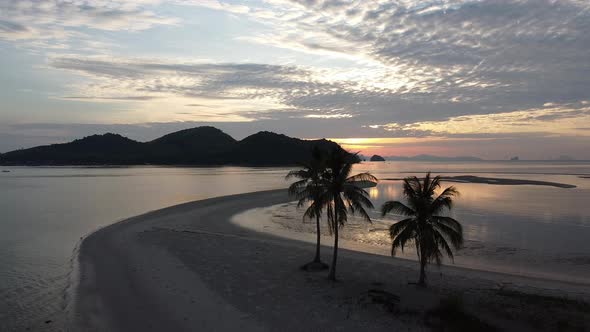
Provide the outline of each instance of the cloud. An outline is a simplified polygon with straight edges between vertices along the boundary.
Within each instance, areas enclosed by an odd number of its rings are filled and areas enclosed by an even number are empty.
[[[0,32],[8,34],[9,33],[14,33],[16,34],[25,32],[29,31],[27,27],[18,23],[2,20],[0,20]]]
[[[285,109],[300,111],[299,116],[331,116],[334,110],[356,117],[365,124],[394,122],[403,124],[440,120],[463,115],[492,114],[539,107],[547,102],[564,103],[577,102],[587,97],[587,88],[590,84],[590,64],[587,60],[590,42],[590,5],[584,1],[507,0],[502,2],[466,0],[409,1],[275,0],[253,1],[179,1],[174,4],[224,11],[234,16],[255,20],[267,28],[253,34],[238,36],[238,40],[270,45],[301,53],[321,54],[323,59],[344,58],[343,65],[288,66],[257,63],[237,64],[185,64],[153,59],[112,59],[78,56],[50,59],[51,67],[74,70],[91,78],[94,82],[75,95],[88,100],[133,100],[148,95],[152,98],[175,96],[217,100],[251,100],[261,98],[272,100],[270,107],[281,111],[271,114],[261,108],[260,118],[281,118]],[[179,22],[178,18],[161,16],[149,10],[158,8],[159,1],[134,1],[113,3],[101,0],[70,2],[44,0],[35,5],[19,1],[5,1],[0,19],[0,30],[13,35],[39,34],[36,26],[54,26],[53,31],[74,38],[68,27],[84,27],[103,30],[138,30]]]
[[[333,113],[335,114],[309,114],[304,116],[304,118],[315,119],[335,119],[350,118],[355,117],[351,114]]]
[[[245,63],[241,64],[229,63],[173,63],[143,59],[127,59],[58,57],[50,60],[49,67],[73,71],[88,77],[94,81],[82,88],[78,98],[135,100],[175,96],[190,98],[217,100],[229,100],[284,99],[287,90],[296,91],[322,88],[326,85],[312,80],[310,72],[298,67]]]
[[[382,125],[370,125],[371,129],[383,130],[395,133],[406,132],[412,132],[414,135],[421,132],[431,135],[461,137],[480,137],[505,135],[531,134],[528,136],[545,136],[558,134],[569,136],[577,135],[590,136],[579,127],[579,123],[590,123],[590,106],[584,103],[562,104],[549,103],[540,108],[514,111],[502,113],[475,115],[466,115],[449,118],[443,121],[425,121],[408,124],[390,123]]]
[[[56,52],[48,55],[46,67],[66,72],[77,79],[58,97],[62,101],[131,105],[139,121],[250,121],[249,126],[268,126],[295,136],[318,137],[323,135],[335,137],[337,128],[348,136],[426,139],[433,136],[447,138],[536,139],[540,142],[553,134],[568,137],[589,135],[583,124],[589,122],[587,98],[590,81],[590,2],[581,0],[516,0],[494,1],[464,0],[266,0],[254,1],[176,0],[173,4],[187,7],[186,16],[211,14],[212,10],[225,14],[246,29],[240,34],[228,28],[227,47],[247,44],[255,50],[245,54],[246,63],[227,62],[223,55],[215,61],[188,61],[180,59],[139,56],[96,55],[97,48],[107,55],[113,47],[94,37],[105,31],[132,32],[170,25],[182,26],[183,21],[162,10],[163,3],[153,0],[114,2],[105,0],[43,1],[5,1],[0,3],[0,38]],[[152,54],[174,53],[172,49],[159,49]],[[290,60],[287,66],[279,61],[285,54]],[[111,120],[106,112],[99,121]],[[244,24],[247,19],[257,24]]]
[[[512,109],[541,106],[545,102],[575,102],[587,97],[587,88],[590,83],[590,64],[587,60],[590,44],[590,3],[582,1],[515,0],[511,1],[385,1],[297,0],[266,0],[265,5],[253,6],[243,15],[269,26],[269,32],[244,39],[300,52],[314,53],[354,60],[361,71],[376,67],[383,75],[379,78],[382,86],[392,87],[389,92],[405,99],[426,100],[431,103],[457,103],[471,106],[462,113],[505,112],[507,106]],[[433,119],[441,117],[433,114]]]
[[[157,97],[151,96],[140,96],[142,95],[134,96],[126,96],[122,95],[124,96],[107,96],[103,97],[91,96],[68,96],[60,97],[64,99],[79,100],[87,100],[94,101],[107,100],[111,100],[118,101],[116,100],[125,101],[143,101],[155,99]]]
[[[124,1],[92,0],[70,1],[62,0],[6,0],[0,2],[0,39],[16,42],[27,47],[43,49],[70,48],[73,43],[96,43],[95,37],[92,36],[92,30],[107,31],[137,31],[149,29],[155,26],[164,25],[173,25],[181,22],[178,18],[159,15],[148,9],[159,2],[155,1],[144,1],[140,0]],[[82,28],[91,30],[82,33]]]

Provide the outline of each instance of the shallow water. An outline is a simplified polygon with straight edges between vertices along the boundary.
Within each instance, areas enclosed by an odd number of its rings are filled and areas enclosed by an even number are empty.
[[[0,331],[20,331],[25,329],[49,331],[59,331],[64,327],[72,285],[76,276],[71,275],[79,238],[98,228],[128,217],[179,203],[211,197],[285,187],[284,175],[288,172],[288,168],[241,168],[237,167],[205,168],[136,167],[124,168],[70,168],[10,167],[10,173],[0,173],[0,299]],[[569,263],[556,266],[586,271],[590,263],[587,259],[590,253],[590,180],[567,174],[590,174],[590,163],[482,163],[433,163],[389,162],[359,164],[355,171],[369,170],[381,178],[406,176],[410,172],[429,170],[470,174],[485,172],[491,176],[533,179],[574,184],[577,188],[571,189],[531,186],[496,186],[481,184],[455,184],[463,194],[457,203],[456,217],[464,223],[466,236],[472,244],[477,257],[491,250],[501,263],[511,255],[523,260],[522,269],[529,269],[528,262],[532,256],[543,264],[547,260]],[[370,192],[376,206],[388,199],[399,198],[399,182],[384,182]],[[391,221],[377,219],[373,228],[386,228]],[[509,254],[515,250],[522,252],[534,251],[534,255],[522,256]],[[483,243],[485,249],[478,251],[477,246]]]
[[[517,167],[507,163],[489,163],[476,167],[478,163],[442,165],[437,163],[414,165],[407,163],[373,163],[364,165],[356,170],[369,170],[381,178],[399,178],[413,173],[410,169],[431,169],[447,170],[444,174],[458,173],[463,174],[473,174],[475,169],[485,169],[489,172],[477,174],[486,177],[523,179],[572,184],[577,188],[562,188],[532,185],[499,185],[443,182],[443,187],[454,185],[461,194],[456,200],[455,207],[449,215],[460,221],[464,227],[465,246],[456,254],[454,263],[459,266],[580,283],[590,284],[590,180],[572,174],[587,174],[590,165],[582,163],[573,164],[541,165],[533,163]],[[362,244],[362,250],[389,256],[391,240],[388,233],[389,226],[403,217],[398,215],[381,216],[377,211],[371,211],[372,224],[353,217],[340,233],[342,238]],[[314,222],[301,222],[302,209],[296,209],[295,204],[282,204],[271,208],[259,210],[260,220],[269,219],[273,221],[266,230],[286,230],[299,233],[315,232]],[[376,188],[367,189],[377,210],[387,200],[403,200],[401,181],[381,181]],[[410,246],[396,255],[416,260],[416,252]],[[539,173],[521,174],[526,168]],[[468,171],[462,172],[457,170],[463,168]]]
[[[0,173],[0,296],[0,331],[21,331],[26,329],[48,331],[61,331],[64,327],[75,277],[71,275],[77,245],[81,237],[97,229],[122,219],[157,209],[190,201],[225,195],[285,187],[284,176],[288,170],[276,168],[160,168],[156,167],[108,168],[7,168],[11,173]]]

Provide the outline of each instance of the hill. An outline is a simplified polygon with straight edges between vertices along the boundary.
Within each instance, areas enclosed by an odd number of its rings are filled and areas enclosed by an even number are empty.
[[[146,162],[157,164],[210,164],[237,142],[233,137],[214,127],[205,126],[183,130],[166,135],[150,142],[146,143]]]
[[[273,166],[292,165],[309,158],[312,147],[318,145],[322,150],[340,146],[338,144],[324,139],[311,141],[294,138],[270,132],[260,132],[238,141],[215,127],[198,127],[169,134],[149,142],[138,142],[117,134],[94,135],[67,143],[42,146],[10,152],[0,155],[0,165],[142,165],[146,164],[165,165],[234,165]]]
[[[128,164],[141,163],[143,158],[143,144],[117,134],[108,133],[103,135],[94,135],[79,139],[69,143],[35,147],[28,149],[17,150],[0,155],[0,164],[8,165],[60,165],[69,164],[73,165],[88,164]]]
[[[311,141],[302,140],[271,132],[263,131],[247,137],[235,145],[229,152],[226,157],[229,163],[239,165],[276,165],[295,164],[301,161],[309,158],[310,150],[313,146],[318,146],[322,149],[328,149],[332,147],[339,146],[338,144],[324,139]]]

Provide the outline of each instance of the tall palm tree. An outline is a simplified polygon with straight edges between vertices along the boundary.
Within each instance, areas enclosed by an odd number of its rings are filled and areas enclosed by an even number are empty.
[[[453,197],[458,196],[459,192],[452,186],[445,189],[435,198],[435,192],[441,185],[441,180],[439,176],[432,178],[429,171],[422,182],[416,176],[404,178],[403,193],[407,200],[407,205],[398,201],[389,201],[383,204],[381,211],[383,216],[390,212],[408,217],[390,226],[390,235],[392,239],[392,256],[399,247],[403,251],[405,245],[410,241],[414,241],[420,264],[420,276],[418,284],[422,286],[426,284],[425,268],[428,263],[434,261],[440,266],[443,253],[453,260],[453,249],[459,249],[463,243],[463,233],[461,224],[451,217],[439,215],[446,210],[451,210],[453,206]]]
[[[351,154],[338,146],[330,151],[327,157],[326,164],[328,172],[322,182],[322,194],[320,199],[316,203],[327,207],[328,220],[330,229],[334,236],[334,240],[333,255],[328,278],[331,280],[336,280],[336,267],[338,250],[339,228],[345,224],[347,220],[348,212],[353,214],[357,213],[370,223],[370,217],[364,208],[374,208],[368,196],[370,195],[362,188],[369,183],[377,184],[378,179],[369,173],[363,173],[351,176],[350,175],[353,165],[358,162],[358,158],[356,154]]]
[[[306,204],[311,203],[306,210],[303,218],[316,219],[316,246],[315,257],[313,261],[303,266],[302,269],[307,270],[323,270],[328,268],[328,265],[322,262],[320,253],[321,243],[320,221],[324,205],[319,203],[323,189],[322,182],[326,172],[325,154],[319,147],[315,146],[312,150],[311,157],[309,161],[301,163],[301,169],[290,171],[286,177],[287,179],[294,178],[299,179],[290,185],[288,191],[290,195],[298,198],[298,208]]]

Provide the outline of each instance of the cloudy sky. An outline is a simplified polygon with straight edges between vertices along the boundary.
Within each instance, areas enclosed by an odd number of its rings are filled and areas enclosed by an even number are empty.
[[[174,1],[142,0],[117,1],[101,0],[0,0],[0,151],[62,141],[95,133],[117,132],[138,140],[148,140],[176,130],[206,124],[218,127],[239,139],[263,129],[303,138],[332,138],[364,154],[411,155],[424,153],[440,155],[473,155],[488,159],[503,159],[516,155],[529,159],[547,159],[565,155],[590,160],[590,0],[397,0],[178,0]]]

